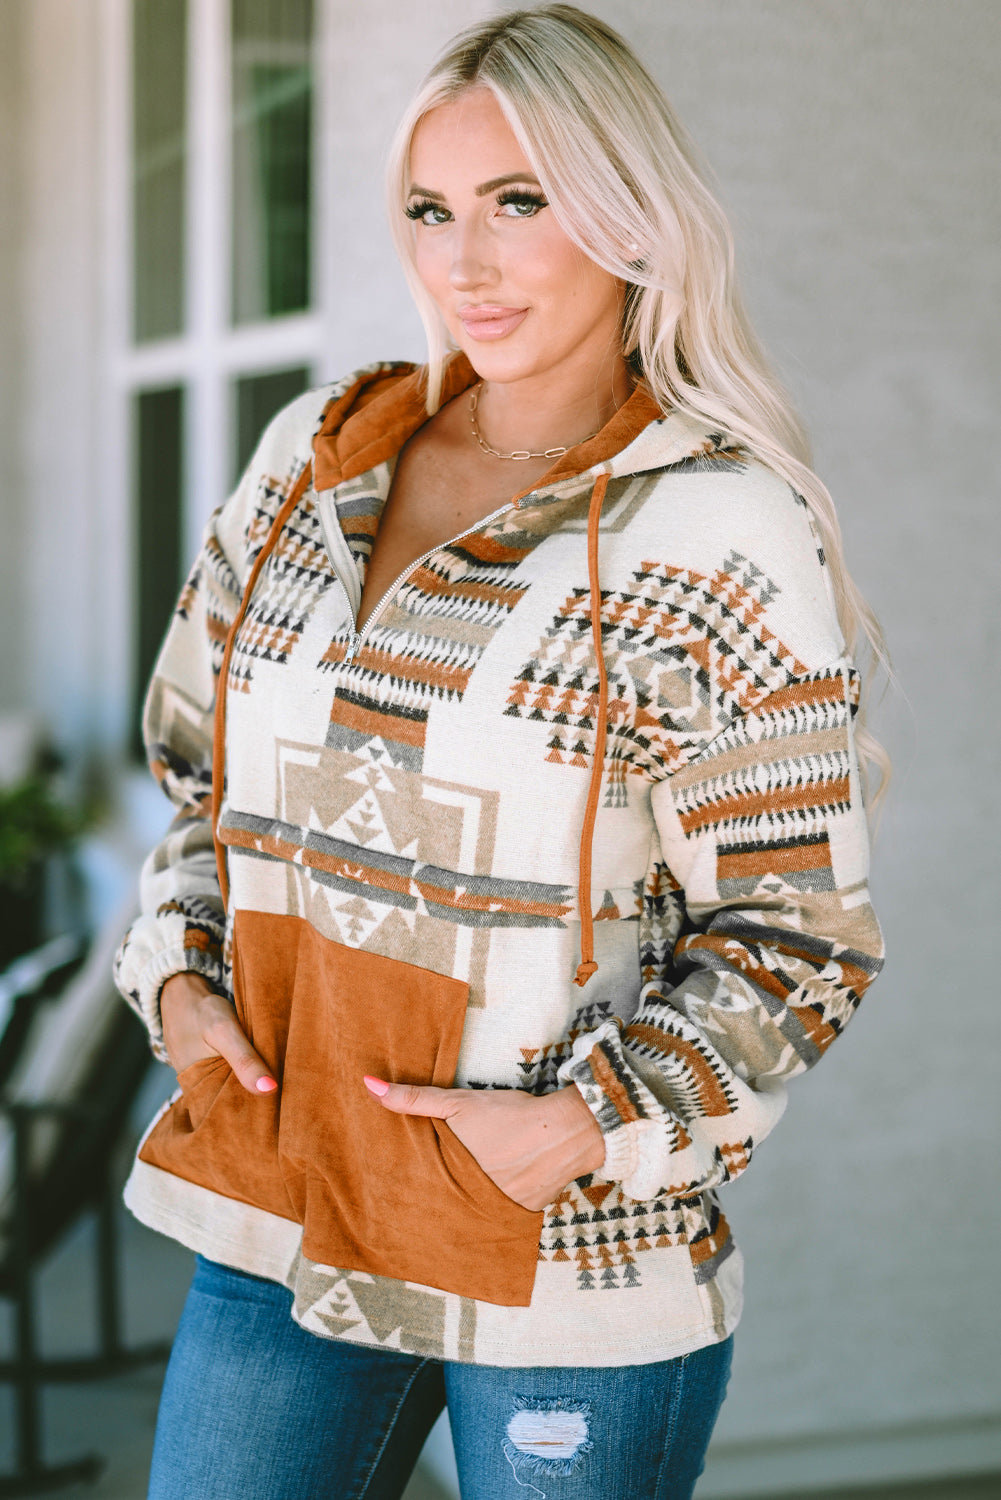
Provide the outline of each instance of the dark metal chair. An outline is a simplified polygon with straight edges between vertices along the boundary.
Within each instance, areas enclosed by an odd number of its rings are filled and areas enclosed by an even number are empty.
[[[16,1446],[14,1468],[0,1476],[0,1497],[35,1494],[75,1482],[95,1480],[104,1464],[96,1453],[56,1466],[44,1462],[41,1425],[41,1396],[45,1384],[95,1380],[166,1358],[169,1346],[161,1342],[129,1350],[122,1339],[117,1222],[119,1191],[113,1164],[132,1106],[151,1064],[144,1028],[132,1012],[113,993],[108,972],[108,1001],[70,1096],[52,1100],[19,1096],[14,1075],[25,1048],[31,1046],[35,1020],[43,1001],[58,1007],[58,987],[74,977],[84,958],[79,951],[28,993],[17,995],[0,1042],[0,1119],[10,1123],[8,1186],[0,1230],[0,1296],[11,1300],[15,1310],[13,1358],[0,1362],[0,1381],[13,1386],[16,1416]],[[99,1340],[95,1353],[73,1358],[45,1358],[38,1352],[35,1275],[60,1240],[87,1212],[96,1215],[95,1274]]]

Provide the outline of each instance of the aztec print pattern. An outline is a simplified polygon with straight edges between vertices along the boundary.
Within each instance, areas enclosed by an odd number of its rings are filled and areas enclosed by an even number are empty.
[[[219,508],[209,520],[200,553],[186,579],[145,703],[142,727],[150,770],[178,813],[164,840],[150,852],[142,873],[143,915],[132,925],[115,958],[114,975],[118,988],[148,1026],[153,1054],[167,1062],[159,1013],[159,990],[172,973],[195,970],[223,992],[232,992],[228,958],[228,929],[215,874],[215,849],[210,822],[214,699],[229,630],[236,616],[247,577],[281,505],[296,483],[304,458],[295,456],[273,467],[267,460],[266,439],[248,466],[228,506]],[[285,424],[310,442],[323,418],[314,396],[308,395],[288,407],[271,426],[271,436]],[[250,683],[250,651],[235,685],[245,687]],[[179,652],[187,671],[174,671],[174,658]],[[235,527],[226,523],[235,510]],[[300,413],[308,411],[305,429]]]
[[[229,989],[229,972],[224,953],[226,923],[217,886],[213,893],[210,873],[216,859],[209,820],[206,814],[185,809],[176,815],[163,839],[152,851],[143,870],[143,898],[152,908],[152,924],[139,918],[115,960],[115,978],[121,993],[148,1025],[153,1053],[160,1062],[170,1062],[162,1038],[158,998],[159,987],[173,972],[196,971],[224,993]]]
[[[806,503],[729,438],[671,414],[655,418],[589,470],[554,482],[474,534],[441,547],[400,585],[349,660],[350,598],[362,583],[393,471],[386,459],[322,492],[347,546],[329,555],[315,494],[308,489],[263,570],[234,647],[229,685],[226,786],[220,825],[235,906],[305,919],[321,936],[463,981],[470,992],[456,1083],[540,1094],[576,1085],[604,1133],[602,1170],[567,1185],[544,1213],[532,1306],[516,1309],[308,1260],[291,1223],[137,1163],[129,1201],[141,1218],[208,1255],[284,1281],[295,1291],[295,1317],[316,1335],[488,1364],[580,1364],[665,1358],[727,1335],[739,1313],[740,1258],[714,1190],[742,1172],[783,1111],[788,1081],[813,1065],[842,1032],[883,962],[882,938],[868,898],[866,824],[852,734],[860,684],[833,613],[822,552]],[[301,398],[273,423],[235,495],[214,517],[185,587],[149,693],[145,729],[152,768],[180,814],[144,868],[142,909],[116,959],[116,982],[144,1019],[161,1058],[158,993],[170,974],[192,969],[227,991],[233,912],[221,909],[209,812],[213,706],[224,643],[253,563],[329,409],[353,381]],[[598,973],[579,991],[578,842],[594,751],[598,680],[589,616],[586,516],[595,476],[610,473],[600,526],[602,646],[609,682],[609,732],[593,850],[592,900]],[[346,557],[357,577],[337,579]]]
[[[206,539],[202,555],[196,563],[181,593],[176,612],[179,619],[188,621],[201,605],[203,625],[210,646],[213,673],[216,678],[221,670],[226,640],[241,589],[235,574],[217,539],[211,536]]]
[[[687,838],[711,830],[717,844],[717,871],[720,894],[732,898],[753,894],[762,875],[778,874],[800,890],[834,890],[827,824],[828,817],[848,812],[850,797],[851,754],[843,729],[850,700],[842,672],[829,668],[805,677],[772,695],[768,700],[768,740],[785,741],[794,736],[795,760],[781,756],[765,758],[746,718],[735,719],[715,744],[713,776],[698,779],[688,774],[676,781],[678,815]]]
[[[342,531],[358,570],[359,581],[363,581],[365,569],[369,560],[386,495],[384,489],[371,484],[375,476],[370,472],[339,486],[337,511]]]
[[[434,558],[420,565],[409,577],[361,646],[347,676],[342,673],[327,743],[346,750],[377,737],[394,763],[420,772],[429,707],[434,700],[461,698],[472,674],[494,636],[527,591],[514,577],[529,548],[510,544],[500,535],[489,532],[468,537],[441,550]],[[347,642],[334,639],[321,660],[321,669],[343,666]]]
[[[248,692],[255,660],[285,664],[301,638],[304,625],[323,592],[334,584],[312,494],[307,492],[287,522],[265,566],[259,584],[235,639],[229,670],[229,688]],[[251,558],[256,558],[285,495],[277,484],[269,483],[262,503],[256,510],[249,537]]]
[[[166,686],[162,678],[153,676],[144,710],[144,732],[150,769],[164,793],[180,808],[206,810],[210,802],[212,785],[211,758],[204,758],[206,717],[188,695]],[[201,631],[204,639],[207,671],[213,687],[220,672],[228,633],[238,607],[241,589],[238,580],[217,538],[210,535],[182,590],[174,618]]]
[[[575,1080],[590,1097],[608,1137],[619,1135],[622,1154],[644,1151],[645,1125],[658,1121],[658,1142],[670,1141],[669,1151],[639,1167],[645,1189],[674,1198],[705,1191],[740,1174],[750,1162],[758,1133],[768,1133],[782,1105],[785,1081],[813,1064],[842,1031],[880,967],[879,945],[859,882],[839,880],[843,827],[851,816],[854,759],[847,731],[854,710],[847,669],[822,668],[777,691],[719,735],[708,749],[665,784],[662,795],[671,799],[671,816],[660,821],[665,856],[686,887],[686,922],[673,950],[677,984],[645,983],[637,1015],[628,1024],[600,1027],[590,1050],[575,1044],[575,1059],[560,1070],[561,1081]],[[715,880],[683,878],[708,840],[715,849]]]
[[[665,863],[658,859],[652,863],[643,888],[641,900],[639,944],[639,964],[642,984],[647,984],[656,979],[666,982],[673,973],[673,950],[685,916],[684,892]]]
[[[610,763],[619,767],[631,766],[658,777],[677,769],[710,723],[741,714],[780,683],[807,669],[774,635],[766,623],[768,606],[781,590],[750,560],[731,550],[721,568],[708,575],[649,562],[633,574],[628,590],[602,593],[603,645],[609,685]],[[589,590],[578,587],[566,600],[511,690],[506,714],[550,722],[554,727],[548,746],[548,761],[587,767],[593,754],[598,679],[590,626]],[[609,782],[605,806],[620,805],[626,792],[621,768]]]
[[[684,1247],[687,1239],[682,1206],[667,1202],[638,1203],[625,1196],[615,1185],[586,1176],[565,1187],[547,1211],[540,1242],[540,1259],[575,1267],[577,1290],[584,1292],[636,1287],[642,1283],[642,1255],[652,1250]]]
[[[325,551],[312,492],[307,491],[282,533],[269,559],[243,622],[231,656],[228,688],[247,692],[255,659],[285,664],[302,633],[304,620],[333,579],[323,562]],[[289,470],[283,465],[270,466],[263,451],[268,433],[241,479],[237,494],[250,501],[238,543],[245,563],[241,579],[245,580],[270,532],[273,521],[310,457],[308,451],[302,455],[296,468]],[[305,394],[280,413],[268,432],[304,411],[310,412],[310,441],[317,435],[328,402],[318,406],[312,393]],[[234,617],[243,589],[242,581],[235,588]],[[331,401],[345,387],[343,382],[329,389]],[[212,541],[211,522],[205,548],[218,547],[218,541]],[[221,668],[221,649],[214,673]]]
[[[308,869],[314,879],[331,888],[340,888],[356,899],[362,886],[381,902],[403,910],[416,911],[418,906],[429,914],[472,926],[555,926],[574,909],[571,888],[463,874],[416,859],[380,850],[373,841],[390,832],[385,822],[380,830],[376,799],[365,798],[351,810],[358,823],[347,825],[354,839],[330,837],[311,829],[227,809],[221,823],[222,842],[231,847],[278,860],[293,861]],[[368,845],[364,855],[359,855],[359,842]]]

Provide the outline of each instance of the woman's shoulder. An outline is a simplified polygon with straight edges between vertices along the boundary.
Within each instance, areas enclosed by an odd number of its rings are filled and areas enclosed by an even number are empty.
[[[817,523],[806,500],[785,477],[725,434],[708,431],[694,435],[688,453],[649,476],[640,539],[653,557],[659,552],[692,608],[698,598],[731,629],[752,628],[764,645],[771,639],[800,664],[814,670],[838,657],[844,646],[831,575]]]
[[[785,478],[756,457],[748,460],[730,544],[730,566],[760,602],[761,624],[809,673],[838,659],[846,649],[838,613],[833,578],[815,517],[806,498]]]

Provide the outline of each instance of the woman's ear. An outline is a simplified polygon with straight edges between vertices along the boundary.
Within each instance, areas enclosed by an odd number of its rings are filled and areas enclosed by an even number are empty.
[[[627,262],[631,270],[642,273],[647,267],[646,249],[637,241],[632,241],[625,247],[625,254],[628,258]]]

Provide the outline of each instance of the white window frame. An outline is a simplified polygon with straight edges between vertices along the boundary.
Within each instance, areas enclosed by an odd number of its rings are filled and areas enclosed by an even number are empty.
[[[109,511],[117,512],[121,534],[134,542],[135,514],[131,411],[134,396],[142,390],[174,384],[184,387],[182,555],[186,567],[197,553],[206,521],[231,490],[235,417],[234,380],[302,365],[310,371],[310,384],[328,378],[325,331],[332,321],[332,282],[324,270],[332,262],[328,148],[331,68],[321,65],[331,50],[332,0],[314,0],[311,221],[311,305],[308,311],[234,326],[231,321],[230,158],[231,60],[231,0],[188,0],[184,324],[182,335],[137,344],[133,341],[132,148],[132,0],[103,0],[106,99],[104,147],[107,161],[103,303],[109,385],[102,424]],[[128,738],[134,675],[129,658],[136,632],[133,568],[123,559],[124,601],[115,614],[124,626],[125,646],[117,651],[122,700],[117,715],[123,741]]]

